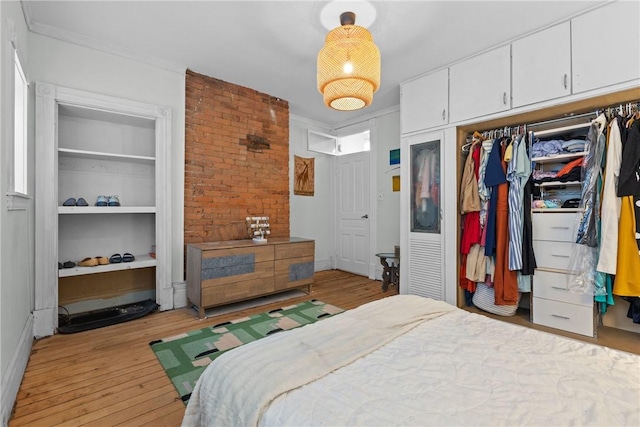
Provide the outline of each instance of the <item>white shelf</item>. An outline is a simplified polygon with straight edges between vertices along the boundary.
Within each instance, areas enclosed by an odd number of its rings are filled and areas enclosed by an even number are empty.
[[[531,161],[538,164],[553,163],[561,162],[578,158],[583,157],[589,153],[585,152],[579,152],[575,153],[570,153],[554,155],[553,156],[537,157],[532,158]]]
[[[102,273],[109,272],[143,268],[152,267],[156,266],[156,259],[148,255],[135,255],[135,260],[131,262],[124,262],[112,264],[100,265],[93,267],[88,267],[78,266],[71,268],[58,269],[58,277],[68,277]]]
[[[565,126],[546,130],[538,131],[533,131],[535,137],[549,136],[562,134],[572,130],[586,128],[590,127],[591,122],[583,123]]]
[[[536,183],[535,186],[544,188],[545,187],[554,187],[573,186],[581,186],[583,182],[579,181],[570,181],[566,182],[554,181],[549,181],[551,182]]]
[[[88,206],[84,207],[80,206],[58,206],[58,214],[132,214],[130,213],[137,214],[156,213],[156,206],[130,206],[110,207],[108,206],[104,207]]]
[[[582,212],[583,209],[577,208],[536,208],[532,209],[533,214],[534,213],[569,213]]]
[[[66,157],[100,160],[123,161],[155,165],[155,157],[131,155],[109,153],[92,151],[81,150],[65,148],[59,148],[58,150],[59,156]]]

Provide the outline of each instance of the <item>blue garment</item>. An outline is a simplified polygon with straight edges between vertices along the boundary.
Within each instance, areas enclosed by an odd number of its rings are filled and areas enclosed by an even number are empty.
[[[497,186],[507,182],[505,172],[502,167],[501,148],[501,139],[495,139],[486,165],[484,184],[488,187],[496,187],[492,191],[487,216],[486,227],[485,256],[494,256],[496,245],[496,221],[497,199]]]

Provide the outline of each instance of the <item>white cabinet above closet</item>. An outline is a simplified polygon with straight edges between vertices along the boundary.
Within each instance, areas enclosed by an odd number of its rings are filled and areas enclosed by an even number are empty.
[[[570,26],[569,21],[555,26],[515,41],[512,44],[512,87],[513,107],[517,107],[560,97],[571,94],[571,57]]]
[[[400,91],[401,113],[401,132],[404,134],[443,125],[448,123],[448,105],[449,71],[447,68],[434,73],[420,77],[414,80],[401,84]]]
[[[640,9],[640,1],[617,1],[575,18],[571,20],[572,40],[573,92],[578,93],[640,78],[640,27],[639,23]]]

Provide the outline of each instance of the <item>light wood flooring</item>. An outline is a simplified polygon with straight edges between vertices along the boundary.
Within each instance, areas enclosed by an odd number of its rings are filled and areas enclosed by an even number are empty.
[[[316,272],[312,294],[276,302],[201,320],[197,319],[195,311],[186,308],[151,314],[141,319],[90,331],[68,335],[57,335],[36,341],[22,382],[9,426],[115,426],[179,426],[185,409],[174,388],[148,345],[150,341],[244,316],[276,308],[286,304],[315,298],[349,310],[370,301],[397,294],[396,287],[383,294],[380,282],[337,270]],[[598,339],[585,338],[584,340],[640,354],[640,334],[600,328]],[[523,316],[500,319],[531,326]],[[582,337],[569,335],[578,339]]]

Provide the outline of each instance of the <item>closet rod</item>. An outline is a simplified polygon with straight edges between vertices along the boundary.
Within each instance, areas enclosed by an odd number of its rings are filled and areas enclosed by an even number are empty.
[[[591,117],[595,117],[595,112],[591,112],[574,115],[574,114],[567,115],[563,117],[539,122],[533,123],[526,125],[529,127],[541,126],[549,124],[553,124],[559,122],[578,119],[591,116]]]

